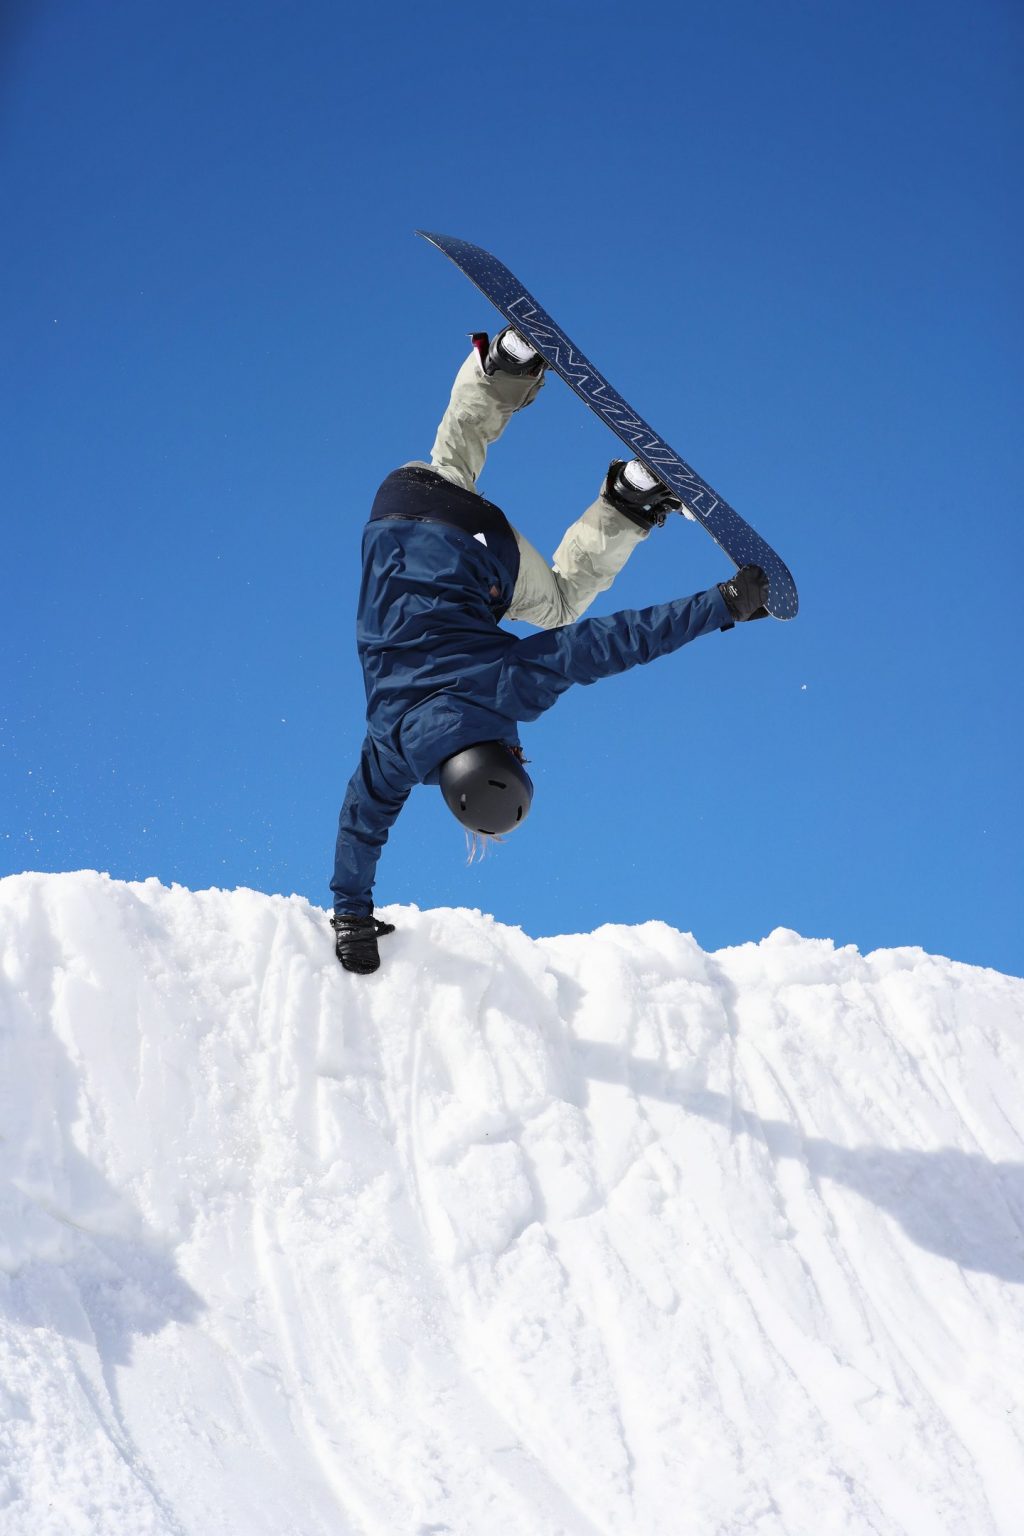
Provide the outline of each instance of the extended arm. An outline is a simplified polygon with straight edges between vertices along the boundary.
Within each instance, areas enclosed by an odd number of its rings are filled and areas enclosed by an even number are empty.
[[[499,694],[501,710],[519,720],[532,720],[552,705],[560,694],[574,683],[589,684],[668,654],[706,633],[731,626],[733,619],[718,586],[704,593],[641,610],[626,610],[601,618],[587,619],[520,640],[511,650],[503,670]]]
[[[381,849],[412,788],[411,781],[397,776],[386,768],[372,739],[368,735],[363,744],[359,766],[350,781],[340,813],[334,873],[331,884],[336,912],[357,916],[369,916],[373,912],[372,889]]]

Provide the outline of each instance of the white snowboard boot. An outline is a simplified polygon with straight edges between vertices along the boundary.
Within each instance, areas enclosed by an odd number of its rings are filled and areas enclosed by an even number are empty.
[[[603,493],[618,511],[642,527],[648,529],[665,524],[667,512],[683,510],[681,501],[639,460],[624,461],[614,460],[610,466]]]
[[[479,353],[484,371],[488,375],[501,372],[517,375],[535,375],[541,372],[545,365],[539,353],[517,332],[511,327],[506,327],[489,342],[486,333],[476,333],[473,337],[473,343]]]

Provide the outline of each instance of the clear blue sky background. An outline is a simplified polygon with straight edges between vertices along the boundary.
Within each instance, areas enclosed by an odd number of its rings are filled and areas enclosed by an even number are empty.
[[[119,877],[298,891],[327,906],[336,814],[363,732],[353,628],[361,530],[376,484],[395,464],[427,453],[468,333],[497,319],[456,269],[411,234],[418,225],[466,237],[502,256],[637,408],[781,551],[801,587],[801,616],[712,637],[659,664],[569,696],[524,736],[538,787],[530,824],[485,865],[467,870],[461,833],[431,788],[415,792],[382,859],[377,900],[479,906],[536,934],[660,916],[712,947],[759,937],[778,925],[867,947],[906,944],[1024,972],[1021,707],[1022,97],[1024,14],[1015,0],[661,3],[386,4],[40,0],[5,8],[0,44],[3,307],[0,870],[102,868]],[[545,552],[592,496],[617,442],[557,380],[494,449],[482,487]],[[596,613],[690,594],[727,575],[728,563],[700,529],[679,519],[645,546]]]

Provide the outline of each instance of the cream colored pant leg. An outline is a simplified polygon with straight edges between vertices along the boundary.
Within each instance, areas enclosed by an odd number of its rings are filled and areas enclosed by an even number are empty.
[[[460,369],[454,382],[449,403],[438,429],[431,453],[431,467],[438,473],[467,490],[474,490],[485,461],[488,446],[498,438],[513,415],[532,402],[543,385],[543,375],[517,376],[505,373],[485,374],[475,348]]]
[[[583,613],[597,595],[608,588],[637,545],[646,539],[647,533],[615,510],[601,495],[565,533],[550,567],[532,544],[514,529],[520,553],[520,569],[508,616],[548,629],[573,621]],[[486,375],[475,349],[460,367],[432,449],[430,467],[453,483],[473,492],[484,465],[487,448],[498,438],[513,415],[535,399],[544,382],[544,376]]]
[[[520,554],[520,570],[507,617],[550,628],[575,621],[599,593],[609,587],[634,550],[649,534],[617,511],[602,495],[570,526],[555,553],[553,567],[548,566],[535,548],[516,530]]]

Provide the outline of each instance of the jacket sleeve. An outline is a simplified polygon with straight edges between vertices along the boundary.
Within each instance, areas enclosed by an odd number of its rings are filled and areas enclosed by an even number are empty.
[[[641,610],[624,610],[606,617],[586,619],[525,638],[510,649],[502,670],[498,695],[501,711],[520,721],[534,720],[574,683],[589,684],[672,653],[703,634],[733,626],[731,617],[717,586],[704,593]]]
[[[350,781],[340,813],[334,872],[331,883],[336,911],[367,917],[373,912],[372,889],[381,849],[413,786],[413,781],[384,766],[374,741],[367,735],[362,747],[360,762]]]

